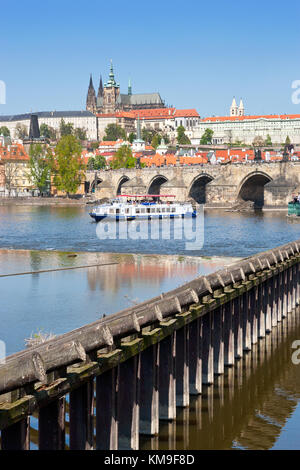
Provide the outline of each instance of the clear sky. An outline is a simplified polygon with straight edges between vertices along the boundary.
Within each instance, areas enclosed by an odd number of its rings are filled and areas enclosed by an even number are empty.
[[[127,92],[128,77],[132,80],[133,93],[159,91],[166,103],[180,108],[196,108],[201,116],[227,115],[233,96],[238,100],[243,97],[246,114],[300,113],[300,106],[292,103],[292,82],[300,79],[300,1],[296,0],[211,1],[191,0],[112,1],[94,0],[82,1],[70,0],[18,1],[1,3],[1,70],[0,79],[6,83],[6,104],[0,104],[0,114],[8,114],[47,110],[73,110],[84,109],[90,72],[93,74],[94,85],[97,93],[100,72],[106,82],[109,71],[109,60],[113,60],[116,79],[121,85],[121,92]]]

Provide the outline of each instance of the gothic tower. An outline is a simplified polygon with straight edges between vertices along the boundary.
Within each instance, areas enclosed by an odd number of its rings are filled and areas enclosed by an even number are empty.
[[[102,77],[100,74],[100,81],[98,91],[97,98],[99,99],[103,97],[103,88]]]
[[[244,111],[245,113],[243,102],[241,98],[238,110],[238,115],[240,116],[244,116]]]
[[[120,94],[120,86],[115,80],[113,68],[112,61],[111,62],[109,77],[109,80],[104,84],[103,95],[103,113],[113,113],[117,111],[118,105],[117,100]]]
[[[93,87],[92,75],[90,75],[90,79],[87,97],[86,104],[86,110],[87,110],[91,112],[95,112],[96,110],[96,96],[94,86]]]
[[[231,104],[230,111],[230,116],[238,116],[238,107],[236,102],[235,97],[233,97],[232,106]]]

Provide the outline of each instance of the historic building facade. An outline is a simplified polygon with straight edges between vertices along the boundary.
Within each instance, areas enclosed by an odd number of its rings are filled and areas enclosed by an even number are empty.
[[[135,109],[143,109],[164,108],[165,106],[164,102],[161,98],[159,93],[155,92],[156,93],[133,94],[132,89],[131,82],[129,81],[127,94],[120,93],[120,86],[115,79],[112,62],[111,62],[109,77],[108,81],[103,86],[102,77],[101,75],[99,85],[97,96],[93,84],[92,75],[90,79],[86,103],[86,110],[93,113],[106,114],[114,113],[120,111],[129,111]]]

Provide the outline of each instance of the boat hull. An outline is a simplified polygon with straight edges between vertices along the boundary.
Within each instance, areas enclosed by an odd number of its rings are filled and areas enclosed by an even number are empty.
[[[196,217],[196,211],[192,211],[194,212],[188,212],[184,214],[149,214],[132,216],[120,215],[99,215],[92,212],[88,213],[96,222],[98,222],[105,219],[110,221],[133,220],[150,220],[154,219],[185,218]]]

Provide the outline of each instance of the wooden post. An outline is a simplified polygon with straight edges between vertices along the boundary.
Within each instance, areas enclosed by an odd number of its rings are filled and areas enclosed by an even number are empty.
[[[267,287],[266,283],[260,283],[259,286],[260,298],[261,300],[259,304],[258,321],[258,337],[260,338],[264,338],[266,333],[265,326],[265,313],[267,306],[267,302],[268,294]]]
[[[258,314],[260,310],[261,297],[259,289],[259,286],[255,286],[253,290],[254,290],[253,296],[251,298],[252,302],[251,311],[251,340],[252,344],[256,344],[258,339],[258,328],[257,324]]]
[[[213,380],[214,372],[214,364],[213,341],[213,312],[208,312],[202,317],[203,325],[202,348],[202,384],[212,384],[214,379]]]
[[[2,450],[30,450],[30,418],[26,417],[20,421],[2,430],[1,433]]]
[[[93,449],[94,421],[94,380],[92,378],[78,388],[70,392],[69,410],[70,422],[70,450],[89,450]]]
[[[214,374],[218,375],[224,373],[224,339],[223,335],[224,323],[224,305],[221,306],[214,310],[213,313],[214,317],[213,322],[213,344],[214,366]]]
[[[278,294],[279,290],[278,283],[278,278],[277,274],[274,274],[273,278],[272,291],[272,320],[271,322],[272,328],[277,326],[277,322],[278,314],[277,310],[278,308]]]
[[[279,306],[277,320],[280,323],[283,317],[283,305],[284,287],[284,276],[283,272],[279,272],[278,274],[279,280]]]
[[[288,301],[287,309],[287,313],[291,313],[292,311],[292,288],[293,290],[292,281],[292,268],[289,266],[287,270],[287,303]]]
[[[233,302],[234,316],[234,350],[234,354],[236,359],[240,359],[242,357],[243,353],[242,330],[242,316],[243,300],[242,296],[237,296],[239,297],[234,298]]]
[[[190,330],[189,333],[190,340],[189,342],[190,346],[189,353],[189,384],[190,394],[197,395],[202,393],[202,316],[189,325]]]
[[[163,420],[172,420],[176,418],[176,379],[175,375],[176,371],[176,358],[175,354],[176,350],[176,331],[169,336],[163,339],[160,344],[160,350],[159,361],[160,365],[159,370],[159,418]]]
[[[253,291],[252,290],[250,291],[246,291],[243,295],[242,293],[243,299],[243,351],[247,351],[251,350],[251,329],[250,325],[251,305],[251,295],[253,295]]]
[[[287,276],[287,272],[286,268],[283,272],[283,305],[282,318],[284,318],[287,316],[288,310],[288,293]]]
[[[189,406],[189,327],[185,325],[177,331],[176,334],[176,405],[181,407],[185,407]]]
[[[140,354],[138,354],[120,364],[119,375],[118,406],[118,450],[138,450],[139,446],[139,413],[140,391]]]
[[[159,431],[159,356],[160,342],[145,349],[141,354],[141,386],[140,391],[142,399],[140,405],[140,434],[151,435],[156,435]]]
[[[57,399],[39,410],[39,450],[63,450],[65,447],[65,398],[63,397],[58,399]]]
[[[268,293],[266,313],[265,320],[266,318],[266,333],[270,333],[270,332],[272,328],[271,317],[272,319],[272,308],[273,304],[272,293],[272,283],[273,279],[272,278],[265,280],[266,284],[266,288]]]
[[[96,377],[96,450],[118,450],[118,428],[117,405],[117,398],[119,379],[119,366],[117,366]]]
[[[233,301],[231,300],[225,304],[224,319],[224,364],[227,366],[232,366],[234,363],[234,308]]]

